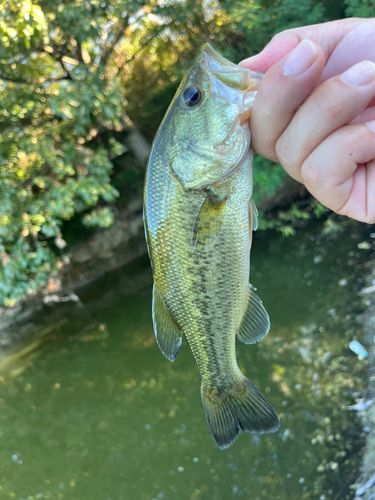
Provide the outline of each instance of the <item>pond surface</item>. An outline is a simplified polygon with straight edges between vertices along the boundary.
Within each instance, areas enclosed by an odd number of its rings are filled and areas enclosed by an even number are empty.
[[[363,389],[367,365],[348,349],[349,340],[363,340],[358,317],[363,309],[358,295],[367,263],[372,257],[373,235],[369,226],[350,225],[326,235],[322,234],[323,223],[287,239],[270,232],[255,236],[252,253],[251,279],[270,314],[272,329],[265,339],[253,346],[237,345],[239,367],[258,387],[280,414],[281,426],[277,433],[263,436],[241,434],[231,448],[221,451],[215,446],[206,423],[200,396],[200,378],[194,359],[185,340],[174,364],[164,358],[154,340],[151,317],[151,282],[148,259],[143,259],[104,278],[80,294],[84,309],[73,305],[65,318],[56,324],[35,350],[31,348],[0,375],[0,498],[92,500],[225,500],[240,498],[251,500],[345,499],[353,496],[349,487],[358,476],[364,438],[356,414],[346,408],[355,401],[352,394]]]

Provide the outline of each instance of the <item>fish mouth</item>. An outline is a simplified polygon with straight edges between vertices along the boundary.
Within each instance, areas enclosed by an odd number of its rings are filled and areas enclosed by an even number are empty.
[[[242,111],[239,115],[239,121],[240,125],[244,124],[246,122],[250,119],[251,115],[251,109],[249,106],[249,108]]]
[[[262,78],[262,74],[243,68],[232,62],[226,59],[218,53],[207,43],[204,47],[198,62],[200,64],[213,76],[221,80],[225,84],[233,88],[234,89],[246,92],[250,90],[252,91],[256,90]]]
[[[260,81],[260,76],[229,61],[214,51],[211,46],[207,44],[202,53],[199,60],[192,69],[191,80],[196,81],[203,73],[207,87],[207,95],[218,97],[221,108],[219,115],[223,129],[220,138],[212,145],[208,132],[197,138],[184,137],[180,144],[179,153],[173,160],[170,165],[171,170],[185,190],[194,190],[204,188],[227,178],[243,163],[250,148],[250,135],[249,120],[258,85]],[[188,170],[184,164],[184,160],[190,154],[196,166]],[[225,108],[231,109],[229,116],[225,115]]]
[[[226,59],[218,53],[207,43],[204,47],[200,57],[199,62],[201,64],[215,77],[220,79],[224,83],[237,90],[246,91],[249,87],[250,82],[252,79],[252,73],[247,69],[243,68],[232,62]]]

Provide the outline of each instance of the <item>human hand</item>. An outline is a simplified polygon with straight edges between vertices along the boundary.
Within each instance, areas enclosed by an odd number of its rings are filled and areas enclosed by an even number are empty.
[[[351,19],[287,30],[274,37],[261,53],[240,63],[242,67],[265,73],[261,83],[253,106],[251,119],[252,145],[255,151],[266,158],[280,163],[293,178],[302,183],[322,204],[336,212],[367,223],[375,223],[375,19]]]

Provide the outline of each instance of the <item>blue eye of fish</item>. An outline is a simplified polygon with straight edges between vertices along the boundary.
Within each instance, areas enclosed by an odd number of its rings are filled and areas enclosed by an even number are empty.
[[[187,88],[184,92],[182,97],[183,99],[184,104],[189,107],[194,107],[198,105],[202,100],[203,95],[201,90],[197,87],[196,86],[192,86]]]

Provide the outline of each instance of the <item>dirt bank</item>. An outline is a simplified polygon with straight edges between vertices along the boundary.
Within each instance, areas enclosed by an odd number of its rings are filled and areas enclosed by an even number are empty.
[[[53,321],[58,321],[71,309],[80,305],[79,296],[80,290],[89,284],[94,282],[104,275],[133,261],[147,252],[144,236],[142,213],[142,200],[138,198],[132,201],[124,210],[119,213],[113,226],[105,230],[100,230],[86,241],[61,258],[58,271],[52,274],[46,286],[31,296],[10,308],[0,308],[0,359],[4,356],[8,350],[34,335],[34,317],[42,313],[47,317],[53,317]]]

